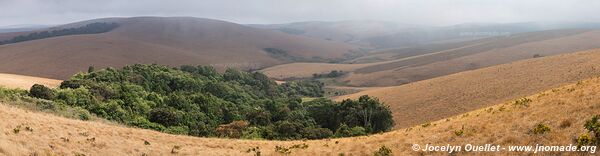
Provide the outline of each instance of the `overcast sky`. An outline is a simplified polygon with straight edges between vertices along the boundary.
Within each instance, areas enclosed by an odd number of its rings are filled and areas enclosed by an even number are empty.
[[[505,23],[538,21],[543,22],[600,22],[600,1],[596,0],[0,0],[0,26],[24,24],[60,24],[102,17],[160,16],[188,16],[219,19],[243,24],[258,23],[281,23],[303,21],[372,20],[380,20],[411,24],[432,25],[450,25],[464,23]]]

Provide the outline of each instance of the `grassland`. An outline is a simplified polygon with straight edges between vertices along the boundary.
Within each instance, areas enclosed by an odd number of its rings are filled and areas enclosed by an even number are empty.
[[[585,79],[600,76],[600,50],[593,50],[583,52],[532,59],[449,75],[399,86],[368,90],[340,97],[337,99],[356,98],[361,95],[368,95],[377,97],[390,106],[397,124],[395,128],[404,128],[419,124],[441,119],[469,111],[489,106],[496,103],[534,93],[544,90]]]
[[[600,39],[600,31],[588,30],[552,30],[546,31],[517,34],[511,36],[490,38],[447,44],[435,44],[419,47],[396,49],[391,49],[372,52],[362,57],[339,64],[317,63],[299,63],[285,64],[263,69],[266,74],[273,78],[280,79],[306,77],[335,70],[342,70],[349,73],[345,76],[338,78],[337,82],[344,82],[347,86],[364,87],[371,87],[376,86],[380,87],[400,85],[466,71],[472,70],[534,58],[563,54],[592,49],[599,48],[597,40]]]
[[[52,88],[57,87],[59,86],[62,81],[60,80],[51,79],[36,77],[27,76],[11,74],[4,74],[0,73],[0,87],[12,88],[16,88],[28,90],[32,86],[35,84],[41,84]]]
[[[285,56],[310,60],[329,60],[345,58],[344,54],[355,49],[355,46],[344,43],[291,35],[218,20],[186,17],[135,17],[131,18],[117,18],[99,19],[58,26],[56,28],[66,28],[75,27],[92,22],[114,22],[120,26],[111,31],[99,34],[75,35],[43,39],[0,46],[0,72],[11,73],[61,79],[65,79],[77,72],[86,70],[88,66],[94,66],[98,68],[111,67],[119,67],[136,63],[147,64],[154,63],[173,66],[186,65],[212,65],[221,69],[232,67],[243,69],[256,69],[288,62],[272,57],[264,50],[269,47],[283,50]],[[32,32],[0,33],[0,40],[7,39],[19,35],[27,34]]]
[[[289,148],[288,154],[297,155],[369,155],[382,146],[389,147],[395,155],[446,155],[447,153],[416,152],[411,150],[412,144],[455,145],[473,144],[518,145],[533,145],[537,144],[554,145],[566,145],[574,143],[573,139],[586,131],[583,127],[584,122],[600,112],[600,106],[597,102],[600,98],[600,78],[593,78],[527,96],[510,100],[440,120],[430,122],[426,125],[418,125],[386,133],[360,137],[319,140],[295,141],[272,141],[201,138],[165,134],[153,131],[124,127],[110,123],[94,121],[88,122],[63,118],[48,114],[24,110],[6,105],[0,105],[0,119],[12,122],[0,122],[0,154],[9,155],[75,155],[79,154],[94,155],[166,155],[170,154],[191,155],[254,155],[258,150],[263,155],[284,155]],[[547,125],[551,130],[544,134],[531,134],[530,132],[539,122]],[[502,152],[498,153],[476,153],[483,155],[509,155],[530,153],[517,153]],[[522,98],[530,99],[527,103],[516,103],[515,101]],[[566,153],[566,155],[578,155],[586,153]],[[541,153],[555,155],[560,153]],[[459,136],[457,131],[462,131]]]

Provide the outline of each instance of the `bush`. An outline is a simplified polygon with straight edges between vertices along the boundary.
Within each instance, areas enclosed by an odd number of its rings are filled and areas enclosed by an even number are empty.
[[[528,98],[522,98],[517,100],[516,100],[514,104],[514,105],[519,106],[521,106],[528,107],[530,102],[532,102],[532,100]]]
[[[600,115],[596,115],[592,117],[592,119],[586,121],[586,122],[584,125],[585,129],[587,129],[589,133],[590,133],[593,135],[590,139],[591,144],[598,145],[600,144],[600,122],[598,121],[600,117]]]
[[[181,122],[180,119],[181,118],[177,113],[175,109],[167,108],[156,108],[151,111],[148,118],[150,120],[149,121],[160,124],[166,126],[174,126]]]
[[[579,135],[577,139],[576,140],[577,146],[579,147],[593,144],[596,141],[591,137],[590,136],[590,135],[586,133]]]
[[[167,133],[173,134],[188,135],[189,129],[187,126],[170,126],[172,127],[168,127],[165,131]]]
[[[392,154],[392,150],[389,148],[385,146],[381,146],[377,151],[375,151],[373,155],[376,156],[391,156]]]
[[[54,99],[55,95],[54,91],[51,89],[43,85],[38,84],[34,84],[31,88],[29,94],[30,96],[42,99],[50,100]]]
[[[324,74],[316,74],[318,73],[313,74],[313,79],[326,78],[335,78],[340,77],[346,74],[345,72],[336,70],[333,70],[328,73]]]
[[[78,116],[80,120],[85,120],[83,121],[90,120],[91,118],[91,114],[89,113],[90,112],[82,108],[78,107],[76,109]]]
[[[337,137],[348,137],[365,135],[367,134],[366,129],[362,127],[358,126],[350,128],[345,124],[341,124],[341,125],[336,131],[334,136]]]
[[[548,132],[550,132],[550,127],[545,124],[541,123],[537,124],[531,131],[531,133],[536,134],[544,134]]]
[[[257,140],[264,139],[263,136],[264,135],[263,132],[264,130],[260,128],[256,127],[248,127],[241,133],[243,133],[241,137],[240,138],[244,139],[248,139]]]
[[[333,132],[330,130],[326,128],[318,128],[310,127],[308,128],[304,128],[303,131],[304,135],[303,133],[304,138],[311,139],[319,139],[328,138],[332,136],[333,136]]]

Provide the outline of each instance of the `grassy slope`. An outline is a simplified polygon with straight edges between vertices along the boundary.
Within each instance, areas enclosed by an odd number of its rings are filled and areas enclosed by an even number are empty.
[[[314,73],[322,73],[334,70],[341,70],[353,72],[337,81],[353,86],[390,86],[404,84],[470,70],[478,69],[487,67],[531,58],[537,54],[544,56],[548,56],[599,48],[597,39],[600,39],[600,31],[578,30],[552,30],[546,31],[518,34],[512,36],[492,38],[470,41],[450,46],[442,45],[431,45],[422,47],[376,52],[366,56],[365,59],[379,60],[372,63],[342,64],[303,64],[299,63],[274,66],[263,70],[268,75],[274,78],[309,77]]]
[[[356,98],[361,95],[368,95],[377,97],[390,106],[397,124],[396,128],[402,128],[440,119],[488,106],[492,104],[534,93],[551,88],[600,75],[600,50],[589,51],[532,59],[454,74],[394,87],[387,87],[365,91],[340,97],[337,99]]]
[[[120,67],[124,65],[139,63],[150,64],[155,63],[176,66],[185,64],[192,65],[212,65],[221,69],[228,67],[236,67],[244,69],[254,69],[284,63],[286,61],[273,58],[263,51],[264,48],[276,48],[285,50],[289,55],[311,59],[339,59],[356,47],[349,44],[290,35],[284,33],[250,27],[228,22],[208,19],[180,17],[136,17],[134,18],[120,18],[92,20],[98,22],[110,21],[119,23],[119,27],[107,33],[56,37],[0,46],[0,72],[5,72],[62,79],[66,78],[79,71],[85,71],[88,66],[93,65],[97,67]],[[0,34],[0,39],[12,36],[19,33]],[[62,26],[67,27],[80,25],[88,21]]]
[[[124,127],[108,123],[79,121],[57,117],[52,115],[27,111],[5,105],[0,105],[0,119],[12,122],[0,122],[0,155],[26,155],[34,153],[45,155],[47,154],[72,155],[79,153],[89,155],[140,155],[144,153],[152,155],[166,155],[174,151],[179,154],[190,155],[253,155],[245,152],[252,147],[258,146],[263,155],[280,155],[275,152],[275,146],[283,146],[288,147],[298,144],[306,144],[309,148],[292,150],[292,155],[336,155],[340,153],[360,155],[369,155],[375,150],[384,145],[391,148],[395,155],[419,155],[410,149],[412,143],[443,145],[448,144],[459,145],[469,143],[473,144],[524,145],[544,144],[549,145],[567,145],[573,142],[573,138],[584,132],[583,123],[593,115],[600,113],[600,106],[597,102],[600,98],[600,78],[594,78],[536,94],[526,97],[532,100],[527,107],[514,104],[513,100],[497,104],[488,108],[484,108],[431,123],[428,127],[416,126],[387,133],[368,136],[349,138],[306,141],[260,141],[204,138],[170,135],[152,131]],[[545,123],[551,128],[551,132],[541,135],[533,135],[528,133],[537,123]],[[454,131],[462,128],[466,132],[461,136],[455,136]],[[14,133],[14,129],[21,125],[19,133]],[[148,141],[150,145],[145,145],[143,141]],[[25,129],[32,128],[31,132]],[[176,146],[180,148],[174,150]]]
[[[356,70],[355,74],[343,78],[343,81],[349,81],[349,85],[364,86],[384,86],[404,84],[465,71],[487,67],[532,58],[535,54],[546,56],[575,52],[585,50],[599,48],[600,31],[556,30],[558,31],[550,31],[521,34],[522,35],[502,39],[494,40],[484,44],[458,49],[450,50],[446,52],[409,60],[371,66]]]
[[[36,77],[27,76],[10,74],[4,74],[0,73],[0,87],[12,88],[16,88],[28,90],[35,84],[41,84],[50,87],[55,88],[53,87],[58,87],[62,81],[60,80],[51,79]]]

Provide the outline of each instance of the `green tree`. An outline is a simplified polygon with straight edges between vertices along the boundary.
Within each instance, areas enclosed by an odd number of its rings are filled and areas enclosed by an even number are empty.
[[[86,72],[91,73],[95,71],[95,67],[93,66],[89,66],[88,69],[88,71]]]
[[[29,94],[30,96],[42,99],[52,100],[53,98],[54,100],[55,94],[53,90],[43,85],[38,84],[34,84],[30,89]]]

